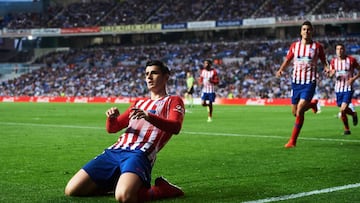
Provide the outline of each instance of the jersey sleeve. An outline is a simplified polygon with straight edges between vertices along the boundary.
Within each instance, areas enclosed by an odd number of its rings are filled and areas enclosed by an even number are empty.
[[[168,115],[166,118],[153,114],[149,113],[149,119],[148,121],[156,127],[170,134],[178,134],[181,130],[185,112],[184,105],[182,98],[178,96],[172,96],[168,108]]]
[[[286,59],[290,61],[291,60],[292,60],[294,56],[294,52],[295,44],[297,43],[292,43],[290,46],[290,47],[286,56]]]
[[[350,57],[351,63],[355,70],[356,69],[360,69],[360,66],[358,62],[354,57]]]
[[[130,112],[134,105],[133,103],[126,111],[121,114],[116,118],[114,118],[108,117],[106,121],[106,129],[108,133],[114,133],[118,132],[123,129],[127,127],[129,123],[129,118]]]
[[[214,73],[212,77],[210,82],[216,85],[219,83],[219,78],[216,70],[213,70]]]
[[[335,59],[333,58],[330,62],[330,70],[334,70],[335,69],[334,64],[335,63]]]
[[[203,70],[200,70],[200,75],[198,79],[198,82],[201,86],[203,83]]]

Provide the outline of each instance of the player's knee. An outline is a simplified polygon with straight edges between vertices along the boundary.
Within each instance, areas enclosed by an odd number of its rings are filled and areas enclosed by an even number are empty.
[[[69,183],[65,188],[64,193],[66,196],[76,196],[75,190],[71,187],[70,187]]]
[[[115,195],[115,199],[119,202],[124,203],[130,203],[137,202],[137,196],[134,196],[132,193],[124,191],[125,190],[120,190],[122,191],[116,191]]]

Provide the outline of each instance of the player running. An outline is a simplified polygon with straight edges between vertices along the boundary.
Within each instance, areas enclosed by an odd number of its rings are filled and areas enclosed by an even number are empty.
[[[347,115],[352,115],[353,124],[355,127],[358,123],[358,118],[357,113],[349,107],[351,103],[353,92],[353,85],[354,81],[360,77],[360,66],[356,59],[350,56],[346,55],[345,45],[338,43],[336,46],[336,55],[331,61],[330,66],[330,70],[326,70],[328,71],[330,77],[335,76],[336,80],[335,85],[335,90],[336,96],[337,106],[340,107],[341,119],[343,123],[344,127],[344,135],[350,135],[351,133],[348,121]],[[357,69],[358,72],[355,76],[355,71]]]
[[[290,64],[293,59],[292,84],[292,114],[296,117],[291,137],[285,145],[286,148],[291,148],[296,146],[297,139],[303,126],[305,112],[311,108],[312,108],[315,114],[317,111],[317,102],[311,102],[314,95],[316,87],[316,81],[318,73],[317,67],[317,63],[319,59],[326,68],[328,65],[325,55],[323,46],[319,42],[314,42],[312,38],[313,32],[313,27],[310,21],[305,21],[302,25],[300,30],[301,40],[292,43],[284,61],[276,73],[276,77],[281,77],[286,69]]]

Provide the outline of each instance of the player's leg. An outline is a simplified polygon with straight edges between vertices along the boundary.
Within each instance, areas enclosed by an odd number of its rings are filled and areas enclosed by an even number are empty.
[[[356,111],[352,102],[350,102],[348,106],[353,112],[357,112]]]
[[[193,93],[190,93],[189,96],[190,104],[190,108],[192,108],[194,104]]]
[[[307,101],[303,99],[300,99],[299,103],[296,105],[297,106],[292,108],[297,111],[296,112],[295,115],[296,113],[295,121],[291,137],[287,144],[284,146],[287,148],[291,148],[296,146],[297,139],[299,135],[303,125],[304,121],[304,114],[306,109],[310,102]]]
[[[358,123],[358,116],[356,111],[354,105],[350,102],[348,106],[348,107],[351,111],[350,113],[350,110],[348,114],[350,114],[353,118],[353,124],[355,127]]]
[[[344,101],[348,104],[346,110],[345,108],[345,113],[352,116],[353,125],[356,126],[358,123],[358,119],[357,112],[356,112],[354,107],[351,101],[352,99],[353,92],[347,92],[346,94],[345,92],[345,97],[343,101],[344,103]]]
[[[293,104],[291,105],[292,113],[294,116],[295,118],[297,115],[297,106],[299,105],[295,104]]]
[[[211,122],[212,120],[213,106],[213,104],[210,100],[208,106],[208,120],[206,121]]]
[[[293,108],[293,114],[296,110],[295,114],[296,116],[294,125],[291,137],[287,144],[284,146],[287,148],[291,148],[296,146],[297,139],[299,135],[303,125],[304,121],[304,116],[305,112],[314,104],[310,104],[315,92],[316,85],[317,84],[313,83],[312,84],[302,85],[293,85],[293,90],[292,103],[293,105],[297,104],[297,106]]]
[[[216,94],[214,93],[209,93],[208,97],[209,97],[208,112],[208,122],[211,122],[212,121],[213,111],[213,104],[215,101]]]
[[[118,161],[113,158],[110,150],[106,150],[95,158],[90,161],[80,170],[74,175],[68,183],[65,189],[65,194],[69,196],[85,196],[104,195],[113,190],[120,173],[119,172]]]
[[[87,196],[100,195],[100,194],[105,192],[106,191],[101,191],[99,187],[96,184],[90,177],[88,173],[83,169],[80,169],[70,180],[66,186],[65,189],[65,195],[70,196]]]
[[[317,113],[319,109],[319,104],[318,99],[313,99],[312,101],[311,99],[311,103],[310,101],[306,107],[305,107],[304,111],[306,111],[310,109],[313,109],[311,110],[315,113]]]
[[[318,99],[315,99],[311,101],[308,106],[308,110],[310,107],[314,113],[317,113],[319,109],[318,107],[319,105],[318,106],[319,102]]]
[[[164,178],[163,177],[159,177],[155,179],[155,184],[149,188],[147,188],[144,186],[140,188],[138,195],[138,201],[141,202],[157,200],[168,198],[173,198],[180,197],[184,195],[184,193],[181,188],[169,182]]]
[[[140,189],[143,185],[143,183],[139,176],[137,174],[129,172],[128,172],[121,174],[115,189],[115,199],[119,202],[135,202],[133,203],[139,202],[138,199],[138,194]]]
[[[344,135],[348,135],[351,134],[351,133],[348,121],[347,115],[347,111],[351,109],[348,108],[348,104],[344,102],[343,101],[340,107],[341,117],[342,123],[343,121],[344,131]]]
[[[141,202],[166,198],[178,197],[184,195],[181,189],[176,186],[169,183],[163,178],[156,178],[154,186],[150,187],[150,181],[151,165],[145,154],[140,152],[136,154],[131,153],[124,155],[126,159],[121,163],[121,167],[123,172],[120,176],[116,186],[115,193],[115,197],[117,201],[122,202]]]
[[[208,94],[206,93],[202,93],[201,99],[202,103],[201,102],[202,106],[206,107],[209,105],[205,102],[208,100]]]
[[[194,87],[191,87],[190,91],[188,93],[189,98],[190,102],[190,106],[192,109],[193,105],[194,99],[193,99]]]
[[[319,101],[317,103],[317,113],[321,113],[321,105]]]

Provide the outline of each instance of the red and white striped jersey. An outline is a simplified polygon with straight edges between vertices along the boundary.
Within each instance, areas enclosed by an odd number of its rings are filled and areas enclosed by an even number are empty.
[[[300,42],[302,41],[298,41],[291,44],[290,48],[286,57],[289,60],[293,60],[292,82],[296,84],[308,84],[316,81],[317,77],[317,65],[319,58],[325,65],[326,60],[323,47],[320,43],[316,42],[308,44],[304,44]]]
[[[140,150],[146,153],[152,164],[155,161],[157,152],[160,151],[169,140],[173,134],[176,134],[180,131],[184,116],[184,105],[181,97],[177,96],[167,96],[157,100],[152,100],[147,98],[138,100],[122,114],[116,119],[107,118],[107,128],[108,132],[117,132],[126,127],[125,131],[118,139],[116,143],[109,147],[109,149]],[[144,119],[130,119],[129,116],[132,108],[138,108],[147,111],[153,124],[152,124]]]
[[[203,86],[202,91],[204,93],[214,93],[215,91],[215,85],[212,81],[217,77],[217,71],[214,69],[207,70],[206,68],[205,68],[201,70],[200,75],[200,82],[201,82]]]
[[[347,83],[349,82],[347,82],[350,78],[354,76],[354,71],[356,66],[357,68],[359,65],[356,59],[350,56],[347,56],[343,59],[336,57],[333,58],[330,63],[330,70],[335,70],[335,75],[336,79],[335,86],[335,92],[343,92],[352,91],[352,86]]]

